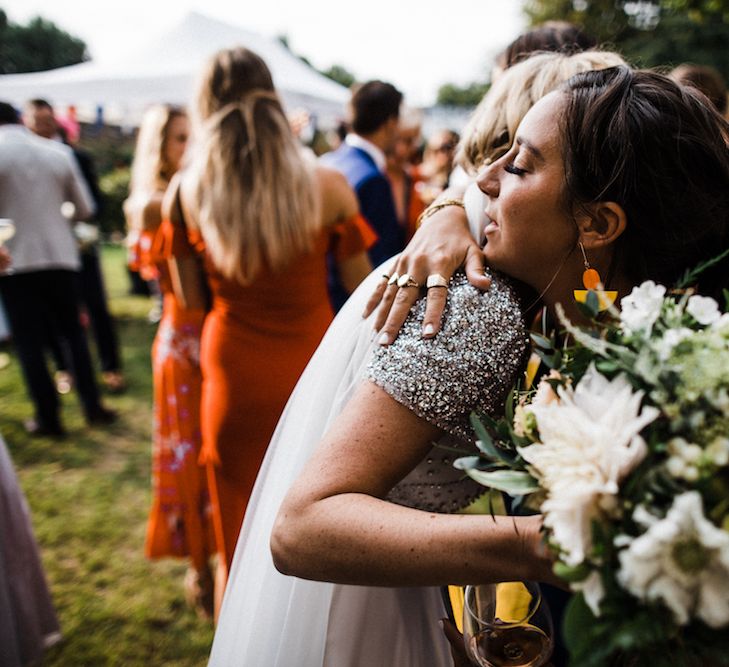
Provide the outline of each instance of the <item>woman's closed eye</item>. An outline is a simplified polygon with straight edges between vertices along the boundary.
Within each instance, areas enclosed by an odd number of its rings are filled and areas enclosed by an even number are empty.
[[[519,176],[521,176],[527,173],[527,170],[516,166],[512,161],[511,163],[507,163],[504,167],[504,170],[509,173]]]

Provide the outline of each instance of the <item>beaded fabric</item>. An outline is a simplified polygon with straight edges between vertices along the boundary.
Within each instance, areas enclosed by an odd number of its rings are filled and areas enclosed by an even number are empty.
[[[422,418],[446,432],[428,454],[389,494],[388,499],[397,503],[429,511],[454,512],[464,508],[485,490],[452,466],[453,459],[476,452],[475,435],[470,423],[470,412],[479,409],[497,417],[501,412],[505,398],[523,367],[528,347],[527,331],[516,295],[504,277],[489,271],[492,282],[489,290],[481,292],[469,284],[464,273],[456,273],[450,281],[447,303],[440,332],[433,339],[423,339],[421,334],[426,302],[423,297],[414,305],[399,336],[392,345],[376,349],[366,371],[367,377],[400,403]]]

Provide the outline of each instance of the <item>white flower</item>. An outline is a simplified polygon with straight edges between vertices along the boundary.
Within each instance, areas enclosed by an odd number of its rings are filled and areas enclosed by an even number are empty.
[[[631,294],[621,299],[621,310],[620,317],[623,329],[632,333],[640,331],[650,332],[660,313],[666,288],[651,281],[646,281],[638,287],[634,287]]]
[[[666,361],[670,356],[674,348],[681,342],[694,334],[692,330],[684,327],[677,329],[668,329],[659,340],[655,342],[654,346],[661,360]]]
[[[596,571],[592,571],[586,579],[580,582],[576,582],[571,585],[572,589],[583,593],[584,600],[595,616],[600,616],[600,605],[605,593],[604,588],[600,574]]]
[[[541,508],[545,516],[545,525],[551,529],[555,540],[564,552],[563,561],[569,565],[577,565],[583,561],[591,548],[591,521],[602,515],[606,495],[611,496],[618,492],[618,484],[647,454],[646,444],[638,433],[659,415],[658,410],[649,406],[641,408],[642,392],[634,392],[626,377],[621,374],[610,382],[591,365],[577,387],[559,388],[559,401],[531,407],[537,421],[541,442],[519,450],[548,494]]]
[[[694,617],[698,617],[714,629],[729,624],[729,533],[716,527],[703,516],[701,497],[698,492],[692,491],[678,496],[664,519],[653,522],[644,534],[632,540],[628,548],[619,554],[621,566],[617,574],[618,582],[639,599],[649,601],[661,601],[672,611],[677,622],[684,626]]]
[[[688,300],[686,310],[699,324],[706,325],[710,325],[719,321],[721,314],[717,302],[713,299],[709,297],[705,297],[698,295],[693,295]]]
[[[712,329],[719,331],[719,333],[729,334],[729,313],[723,313],[711,326]]]

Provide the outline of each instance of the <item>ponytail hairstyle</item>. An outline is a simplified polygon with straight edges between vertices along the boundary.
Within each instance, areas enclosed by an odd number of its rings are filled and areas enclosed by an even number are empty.
[[[612,201],[621,205],[627,217],[626,229],[616,242],[614,262],[635,285],[649,278],[668,286],[674,285],[687,271],[725,251],[729,242],[729,125],[703,95],[658,73],[616,67],[576,75],[565,84],[566,104],[561,119],[565,173],[565,203],[573,212],[593,202]],[[725,259],[699,276],[698,291],[718,297],[729,282],[729,262]]]
[[[193,125],[194,149],[185,182],[191,186],[190,210],[198,225],[213,263],[224,276],[245,285],[250,284],[265,266],[275,270],[281,269],[295,256],[311,249],[320,224],[319,206],[313,165],[305,156],[291,130],[266,64],[258,55],[243,47],[219,51],[207,65],[199,85]]]

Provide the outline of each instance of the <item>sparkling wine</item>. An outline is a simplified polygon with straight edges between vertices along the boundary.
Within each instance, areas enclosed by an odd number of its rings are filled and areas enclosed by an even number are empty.
[[[15,227],[12,221],[8,219],[0,219],[0,245],[14,236],[15,232]]]
[[[529,625],[500,628],[496,625],[480,632],[471,638],[471,651],[482,667],[538,667],[545,664],[551,653],[551,643],[549,637],[539,628]]]

